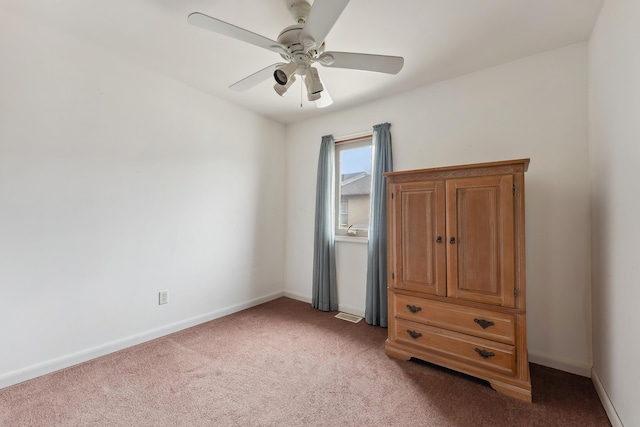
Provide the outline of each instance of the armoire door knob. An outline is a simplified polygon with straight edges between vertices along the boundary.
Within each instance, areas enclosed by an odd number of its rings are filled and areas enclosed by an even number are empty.
[[[450,240],[450,244],[455,244],[455,237],[451,237]]]

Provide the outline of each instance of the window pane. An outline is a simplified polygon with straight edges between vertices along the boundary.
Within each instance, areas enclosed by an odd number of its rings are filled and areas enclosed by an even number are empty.
[[[371,182],[371,160],[372,146],[368,145],[351,148],[346,145],[339,150],[340,155],[339,159],[340,171],[339,194],[340,209],[339,216],[339,228],[350,232],[361,231],[367,231],[369,227],[369,217]]]
[[[340,203],[339,222],[339,227],[344,228],[348,227],[348,203],[344,202]]]

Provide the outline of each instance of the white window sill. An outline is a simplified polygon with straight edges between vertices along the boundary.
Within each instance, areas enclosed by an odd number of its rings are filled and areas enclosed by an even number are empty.
[[[368,237],[355,237],[349,236],[335,235],[335,241],[338,242],[356,243],[363,244],[368,244]]]

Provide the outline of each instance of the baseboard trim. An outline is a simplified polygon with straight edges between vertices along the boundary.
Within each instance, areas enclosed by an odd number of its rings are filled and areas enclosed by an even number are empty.
[[[284,291],[283,295],[286,297],[293,299],[311,304],[312,302],[311,298],[307,296],[297,293],[289,291]]]
[[[529,350],[528,357],[530,362],[567,372],[586,377],[591,377],[592,365],[585,363],[580,363],[575,361],[563,359],[530,351]]]
[[[591,374],[592,381],[599,397],[607,415],[613,427],[624,427],[613,405],[594,367],[593,369],[592,367]]]
[[[115,352],[155,339],[240,311],[253,307],[284,296],[284,292],[277,292],[237,304],[177,322],[138,334],[97,346],[21,369],[0,375],[0,389],[51,373]]]
[[[360,309],[340,304],[338,306],[338,311],[340,311],[359,316],[365,318],[365,313]],[[311,298],[307,296],[293,292],[285,291],[283,296],[293,299],[311,304],[312,302]]]

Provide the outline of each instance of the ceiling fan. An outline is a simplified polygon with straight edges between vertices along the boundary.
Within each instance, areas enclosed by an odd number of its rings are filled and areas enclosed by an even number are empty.
[[[302,78],[306,85],[308,101],[314,101],[318,109],[332,104],[332,100],[322,82],[314,63],[327,67],[344,68],[396,74],[402,69],[404,62],[403,57],[358,53],[325,51],[325,38],[350,0],[315,0],[312,7],[306,0],[287,0],[290,12],[297,24],[287,27],[281,31],[276,41],[223,21],[198,12],[191,13],[188,17],[189,24],[208,30],[278,53],[286,62],[275,63],[233,84],[228,88],[238,91],[244,91],[272,77],[275,81],[274,90],[282,97],[296,80],[296,74]]]

